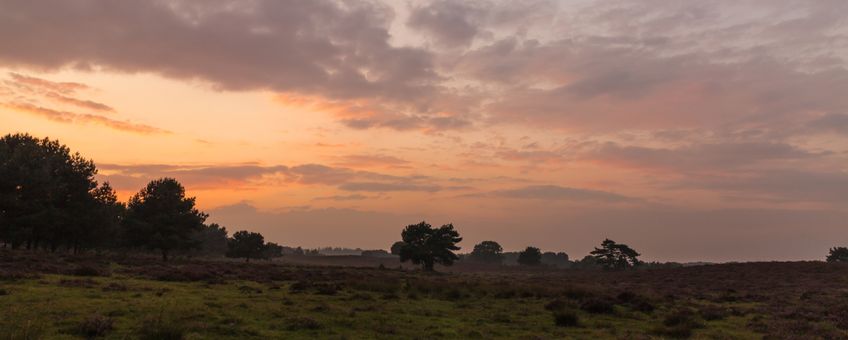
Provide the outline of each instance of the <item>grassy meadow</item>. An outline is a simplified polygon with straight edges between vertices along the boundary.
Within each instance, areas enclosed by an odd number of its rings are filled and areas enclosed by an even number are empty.
[[[94,258],[63,256],[35,256],[25,253],[3,252],[0,264],[0,339],[295,339],[299,338],[360,339],[506,338],[513,339],[610,338],[640,339],[663,338],[757,339],[762,338],[848,338],[848,266],[819,263],[752,263],[619,272],[567,270],[536,270],[463,268],[461,263],[447,273],[426,274],[419,271],[365,267],[321,266],[274,262],[247,263],[218,260],[178,260],[167,263],[147,258]]]

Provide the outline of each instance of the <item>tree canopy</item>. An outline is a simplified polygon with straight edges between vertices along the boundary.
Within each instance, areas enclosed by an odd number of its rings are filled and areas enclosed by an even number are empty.
[[[176,180],[172,178],[162,178],[150,182],[147,186],[131,198],[128,203],[126,235],[129,245],[161,250],[163,260],[167,260],[169,253],[175,250],[183,250],[196,247],[198,243],[193,237],[195,233],[201,230],[208,215],[195,208],[195,197],[186,197],[184,187]]]
[[[530,266],[537,265],[541,264],[542,254],[539,248],[528,246],[525,250],[520,253],[517,262],[522,265],[526,265]]]
[[[494,241],[484,241],[474,246],[474,248],[470,255],[470,258],[475,261],[487,263],[496,263],[500,264],[503,260],[503,249],[500,244]]]
[[[435,229],[429,224],[424,221],[420,223],[406,226],[401,234],[403,244],[399,248],[400,261],[404,262],[409,261],[417,265],[422,265],[425,271],[433,271],[436,263],[448,266],[453,264],[459,257],[453,252],[461,248],[455,245],[462,240],[452,224],[447,224]]]
[[[240,258],[244,258],[247,263],[251,258],[256,259],[262,258],[265,244],[264,237],[260,234],[255,232],[241,231],[237,231],[228,241],[227,257]]]
[[[829,250],[829,253],[826,259],[827,262],[848,262],[848,248],[844,247],[834,247]]]
[[[614,269],[618,270],[625,269],[639,265],[642,262],[638,260],[640,254],[625,244],[619,244],[609,239],[605,239],[601,244],[601,248],[596,248],[590,253],[604,269]]]
[[[114,227],[122,211],[114,196],[114,192],[108,184],[99,187],[94,178],[97,172],[94,162],[76,153],[71,153],[69,148],[55,140],[36,138],[28,134],[9,134],[0,138],[0,241],[16,248],[25,245],[27,249],[44,247],[54,251],[61,245],[77,251],[85,247],[94,246],[113,231],[104,229]]]

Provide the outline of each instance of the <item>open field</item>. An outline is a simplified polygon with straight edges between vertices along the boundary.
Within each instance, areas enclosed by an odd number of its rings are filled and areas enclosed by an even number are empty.
[[[732,264],[619,272],[552,270],[463,271],[460,264],[456,272],[431,274],[393,269],[293,265],[285,263],[185,260],[164,264],[154,259],[109,257],[103,258],[0,252],[0,336],[4,339],[74,339],[99,336],[112,339],[150,339],[387,338],[760,338],[848,338],[848,265],[813,262]]]

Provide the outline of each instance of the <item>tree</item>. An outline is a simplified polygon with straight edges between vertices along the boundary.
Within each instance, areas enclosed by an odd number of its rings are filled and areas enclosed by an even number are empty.
[[[484,241],[474,246],[474,248],[470,255],[470,258],[476,261],[487,263],[496,263],[501,264],[503,260],[503,248],[497,242],[493,241]]]
[[[129,200],[126,225],[127,241],[133,246],[160,250],[164,261],[168,261],[168,255],[174,250],[185,250],[197,247],[198,243],[192,236],[203,228],[203,224],[208,215],[195,208],[195,197],[185,197],[185,189],[178,181],[172,178],[162,178],[150,182],[147,186]]]
[[[454,261],[458,260],[458,256],[452,252],[461,249],[455,245],[462,240],[452,224],[448,224],[444,225],[439,228],[434,228],[429,224],[424,221],[420,223],[406,226],[401,234],[403,243],[400,247],[399,252],[401,262],[410,261],[417,265],[422,264],[425,271],[434,271],[434,264],[438,263],[447,266],[452,265]]]
[[[74,246],[82,242],[83,235],[88,227],[86,221],[90,217],[87,209],[92,206],[93,192],[98,186],[94,178],[97,171],[93,162],[76,153],[72,154],[68,148],[55,140],[36,138],[28,134],[9,134],[0,138],[0,241],[10,244],[14,249],[24,245],[29,249],[47,247],[54,251],[61,245]]]
[[[223,256],[227,252],[228,246],[228,233],[225,227],[223,227],[215,223],[204,226],[192,236],[193,240],[197,245],[196,254],[204,256]]]
[[[535,247],[528,246],[525,250],[520,253],[517,260],[519,264],[531,266],[536,265],[540,265],[542,256],[540,249]]]
[[[594,257],[600,265],[606,269],[614,269],[619,270],[633,267],[641,263],[638,259],[640,254],[625,244],[619,244],[609,239],[605,239],[602,243],[600,248],[594,248],[596,249],[589,253]]]
[[[564,252],[560,252],[556,253],[552,252],[544,252],[541,257],[541,263],[547,265],[558,267],[567,267],[571,265],[568,255]]]
[[[238,258],[245,258],[247,263],[252,258],[257,259],[262,257],[264,248],[264,237],[259,233],[244,231],[237,231],[228,241],[228,249],[226,255],[227,257]]]
[[[283,246],[273,242],[267,242],[262,248],[262,252],[261,257],[267,259],[271,259],[281,257],[283,256]]]
[[[400,255],[400,251],[404,243],[403,241],[398,241],[394,243],[393,243],[390,249],[390,253],[394,255]]]
[[[828,263],[829,262],[848,262],[848,248],[844,247],[835,247],[830,249],[829,253],[826,259]]]

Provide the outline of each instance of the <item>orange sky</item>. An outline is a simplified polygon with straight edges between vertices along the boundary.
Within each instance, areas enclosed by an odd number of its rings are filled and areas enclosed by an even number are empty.
[[[582,1],[367,3],[260,1],[237,8],[222,3],[185,0],[167,3],[53,2],[0,4],[0,56],[0,133],[23,132],[55,138],[98,163],[101,181],[110,181],[124,199],[155,177],[170,176],[182,181],[204,210],[231,230],[259,230],[270,240],[289,245],[388,248],[404,225],[426,219],[433,224],[453,222],[464,236],[463,250],[490,238],[513,250],[532,245],[580,258],[605,236],[635,246],[648,260],[709,261],[820,258],[828,247],[848,243],[848,99],[840,90],[848,87],[848,25],[833,14],[847,9],[845,2],[762,2]]]

